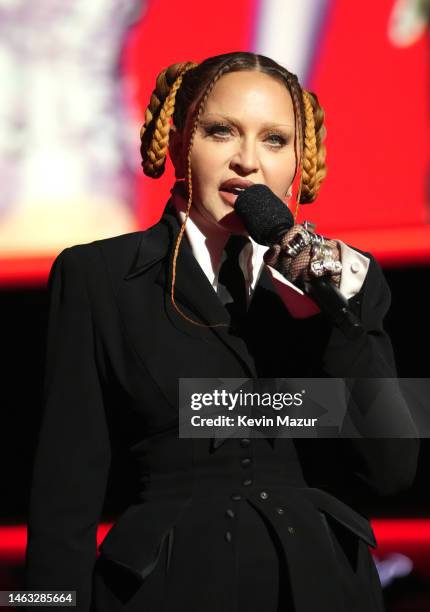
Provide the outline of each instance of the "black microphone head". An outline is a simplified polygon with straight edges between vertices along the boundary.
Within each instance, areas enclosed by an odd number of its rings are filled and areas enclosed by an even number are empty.
[[[276,240],[278,234],[282,231],[286,231],[294,225],[294,219],[292,214],[287,205],[270,190],[270,188],[262,184],[256,184],[245,189],[237,198],[235,202],[235,210],[242,220],[250,236],[258,243],[267,246],[271,246]]]

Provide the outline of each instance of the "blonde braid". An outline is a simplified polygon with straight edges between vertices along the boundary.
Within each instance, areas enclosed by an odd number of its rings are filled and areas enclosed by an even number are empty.
[[[172,273],[171,300],[173,306],[182,317],[194,324],[201,327],[228,327],[228,324],[223,323],[211,324],[203,324],[185,315],[177,305],[174,296],[174,290],[176,275],[176,264],[180,243],[181,243],[192,202],[192,181],[191,158],[191,152],[194,139],[199,123],[201,115],[204,109],[207,100],[216,83],[225,72],[229,70],[229,65],[225,64],[220,69],[206,89],[206,91],[194,113],[194,121],[191,130],[187,153],[187,176],[188,198],[187,207],[185,217],[180,229],[176,242],[173,255]]]
[[[321,107],[315,94],[311,93],[311,99],[313,99],[314,106],[315,128],[317,147],[317,165],[316,188],[318,194],[322,182],[327,175],[326,156],[326,148],[323,142],[326,137],[327,131],[324,121],[325,115],[323,108]]]
[[[319,105],[317,96],[313,93],[302,89],[302,95],[305,119],[304,140],[304,147],[302,159],[301,186],[298,202],[303,203],[310,203],[314,201],[318,194],[322,180],[324,179],[327,173],[327,169],[325,163],[326,153],[326,149],[323,141],[326,135],[326,129],[324,123],[324,112],[321,106]]]
[[[140,130],[142,165],[145,174],[153,178],[159,178],[164,172],[169,140],[169,134],[171,126],[170,121],[175,109],[176,94],[182,82],[183,76],[187,71],[198,65],[193,62],[174,64],[161,72],[158,76],[156,82],[156,87],[151,96],[150,103],[145,112],[145,122]]]
[[[302,164],[304,143],[303,142],[303,127],[305,120],[302,105],[302,98],[301,89],[296,76],[291,74],[288,78],[287,81],[290,93],[292,98],[295,116],[295,130],[294,147],[296,164],[294,176],[296,176],[297,171],[298,161]],[[296,206],[293,215],[295,221],[299,210],[302,177],[302,170],[300,170],[300,183],[296,200]]]

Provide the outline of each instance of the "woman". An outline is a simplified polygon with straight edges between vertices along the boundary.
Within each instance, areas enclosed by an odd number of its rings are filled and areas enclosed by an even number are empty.
[[[416,440],[295,440],[288,438],[186,438],[178,436],[178,383],[180,378],[333,377],[396,377],[392,345],[381,324],[391,301],[388,286],[373,256],[326,238],[323,255],[311,230],[297,224],[271,249],[251,240],[234,206],[241,189],[256,183],[268,186],[286,205],[291,203],[293,179],[300,170],[301,182],[296,205],[314,201],[325,172],[324,115],[315,95],[302,89],[296,77],[265,56],[239,52],[209,58],[200,64],[175,64],[160,73],[141,130],[143,170],[155,179],[162,174],[168,149],[178,178],[160,222],[148,229],[66,249],[54,261],[49,281],[51,299],[44,414],[35,463],[30,507],[26,589],[76,590],[78,611],[260,611],[293,610],[299,612],[384,610],[379,580],[368,546],[376,544],[369,521],[352,506],[359,503],[360,485],[386,495],[411,485],[416,467]],[[102,543],[97,561],[95,537],[104,499],[113,438],[128,447],[138,470],[136,501],[119,518]],[[361,319],[366,333],[350,341],[296,285],[312,275],[311,260],[318,260]],[[244,277],[245,311],[239,311],[241,275],[231,284],[234,264],[239,265]],[[234,255],[226,248],[231,236],[243,236],[244,242]]]

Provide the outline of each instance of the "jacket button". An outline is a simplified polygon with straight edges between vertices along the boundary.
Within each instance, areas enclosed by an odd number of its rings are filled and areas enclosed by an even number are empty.
[[[244,438],[240,440],[240,446],[244,447],[248,447],[249,446],[251,441],[247,438]]]
[[[237,494],[233,494],[231,497],[232,500],[236,501],[240,501],[242,499],[241,496],[242,495]]]
[[[290,526],[289,525],[288,530],[290,534],[294,534],[295,532],[295,531],[294,527]]]
[[[247,479],[242,482],[242,483],[244,486],[248,486],[252,485],[253,482],[252,479]]]
[[[265,491],[261,491],[260,494],[260,498],[264,500],[266,500],[269,496],[269,494]]]
[[[230,531],[226,531],[228,532],[225,532],[225,539],[227,542],[231,542],[232,538],[232,533]]]
[[[247,457],[241,460],[241,465],[244,467],[248,467],[251,463],[252,462],[251,458]]]
[[[284,513],[284,509],[280,507],[278,507],[277,506],[276,511],[279,515],[283,515]]]
[[[231,509],[230,508],[226,510],[225,514],[230,518],[234,518],[235,516],[235,512]]]
[[[350,268],[353,273],[357,273],[360,269],[360,265],[356,262],[353,262],[350,267]]]

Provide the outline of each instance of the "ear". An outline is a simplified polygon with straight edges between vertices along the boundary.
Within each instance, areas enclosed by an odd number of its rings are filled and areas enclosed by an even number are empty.
[[[175,179],[181,179],[185,178],[185,161],[183,155],[183,138],[182,133],[178,131],[174,125],[171,125],[169,136],[169,154],[175,169]]]

